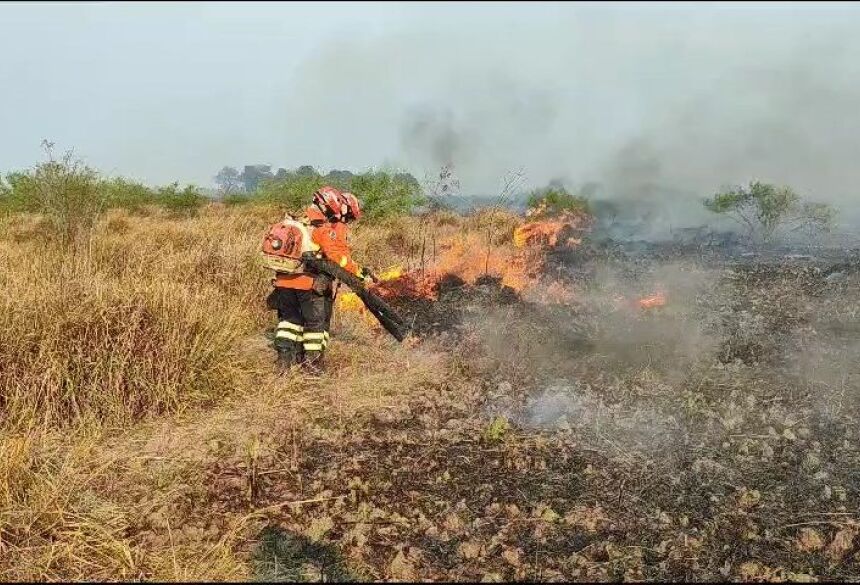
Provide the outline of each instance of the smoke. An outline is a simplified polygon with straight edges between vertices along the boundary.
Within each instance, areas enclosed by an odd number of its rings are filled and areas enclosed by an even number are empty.
[[[599,184],[597,199],[647,202],[660,209],[655,220],[670,226],[699,225],[708,219],[699,200],[726,185],[761,180],[791,185],[810,198],[837,205],[846,225],[860,218],[855,187],[860,179],[860,168],[853,161],[856,139],[860,132],[860,40],[852,33],[859,14],[852,8],[710,6],[680,7],[511,6],[496,12],[428,5],[423,15],[379,36],[337,40],[309,61],[294,81],[301,92],[288,100],[288,126],[300,131],[320,124],[340,151],[340,164],[378,164],[369,155],[385,150],[384,159],[423,174],[450,163],[456,167],[465,193],[493,194],[502,175],[522,166],[533,188],[562,177],[572,188],[590,182]]]
[[[607,450],[619,455],[635,451],[648,455],[678,447],[687,432],[676,416],[645,405],[624,405],[620,403],[610,404],[586,386],[576,383],[554,383],[528,402],[523,416],[519,423],[532,428],[563,430],[573,430],[594,449]]]
[[[362,3],[320,9],[298,5],[137,7],[93,6],[4,6],[4,22],[12,23],[1,45],[0,75],[10,90],[0,94],[7,148],[0,150],[0,164],[5,170],[27,166],[40,156],[37,143],[44,135],[78,151],[100,169],[157,182],[193,180],[207,183],[223,164],[270,163],[275,166],[359,170],[383,165],[408,169],[418,177],[437,174],[439,165],[454,164],[465,195],[496,195],[503,175],[522,168],[532,189],[559,178],[572,189],[595,183],[594,198],[652,203],[661,211],[650,219],[675,227],[702,222],[699,199],[723,186],[756,179],[789,184],[810,197],[839,206],[843,223],[860,223],[856,191],[860,169],[853,161],[860,127],[860,37],[855,35],[860,11],[853,4],[675,4],[433,3],[381,5]],[[142,70],[153,83],[139,84]]]
[[[638,194],[652,200],[673,191],[696,196],[707,195],[722,187],[757,180],[790,185],[811,199],[837,206],[843,225],[854,226],[860,218],[856,189],[860,172],[851,162],[860,126],[860,117],[851,105],[860,97],[860,69],[857,64],[858,46],[839,33],[827,38],[821,34],[806,34],[795,46],[787,42],[780,54],[762,62],[755,61],[727,70],[710,91],[679,101],[677,110],[644,128],[627,142],[608,163],[603,172],[610,195],[633,196]]]
[[[403,135],[402,139],[405,148],[419,157],[426,157],[427,164],[438,167],[451,166],[455,160],[462,164],[466,164],[469,158],[469,154],[473,149],[465,144],[463,132],[457,129],[453,119],[453,114],[448,110],[437,110],[430,108],[419,108],[408,116],[408,120],[402,129]]]
[[[492,359],[497,360],[505,374],[522,380],[531,387],[555,379],[571,380],[588,376],[634,376],[644,371],[653,372],[668,384],[681,384],[697,367],[717,361],[723,333],[719,314],[710,313],[701,304],[718,286],[721,275],[716,271],[696,267],[693,263],[673,263],[634,272],[621,267],[613,268],[601,263],[595,270],[580,266],[577,284],[571,289],[577,305],[569,308],[544,304],[539,291],[529,309],[510,307],[487,308],[469,319],[467,325],[481,341],[483,351]],[[642,308],[638,300],[656,293],[665,294],[666,306],[648,309]]]
[[[856,412],[860,406],[860,300],[854,292],[860,284],[860,275],[852,274],[830,286],[824,292],[825,302],[810,316],[808,328],[800,333],[798,342],[784,349],[784,361],[792,367],[795,379],[808,390],[817,411],[829,419],[835,419],[844,412]]]
[[[699,303],[718,283],[719,273],[687,263],[678,262],[657,266],[643,273],[629,273],[606,265],[598,267],[588,287],[579,294],[580,301],[598,309],[591,339],[593,353],[599,357],[599,366],[613,372],[637,371],[647,368],[659,371],[667,383],[681,383],[698,364],[714,359],[720,340],[720,325],[700,308]],[[666,306],[645,310],[639,306],[638,300],[656,294],[665,295]]]
[[[468,101],[456,110],[446,105],[426,103],[405,111],[400,129],[400,140],[404,152],[425,167],[455,166],[464,170],[474,183],[477,171],[486,166],[488,159],[493,160],[493,166],[513,170],[520,164],[515,155],[518,141],[536,141],[549,132],[559,107],[552,96],[540,91],[519,86],[516,81],[499,74],[475,84],[468,84],[459,91],[485,96],[484,100]]]

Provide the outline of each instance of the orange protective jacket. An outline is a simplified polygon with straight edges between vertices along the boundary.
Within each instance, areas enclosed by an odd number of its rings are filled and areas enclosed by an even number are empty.
[[[360,274],[360,267],[352,260],[348,240],[349,227],[343,222],[330,222],[317,208],[311,207],[305,212],[310,223],[312,241],[318,246],[324,257],[356,275]],[[275,287],[302,290],[309,290],[313,288],[314,275],[306,273],[291,274],[277,273],[273,283]]]

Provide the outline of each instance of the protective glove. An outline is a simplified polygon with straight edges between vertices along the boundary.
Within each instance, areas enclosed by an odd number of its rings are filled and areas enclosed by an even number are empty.
[[[364,268],[359,268],[357,276],[364,281],[365,284],[367,285],[379,282],[377,277],[372,273],[368,270]]]

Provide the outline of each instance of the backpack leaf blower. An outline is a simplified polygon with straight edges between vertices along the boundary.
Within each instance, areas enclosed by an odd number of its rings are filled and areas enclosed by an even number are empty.
[[[378,295],[367,289],[359,278],[338,265],[326,259],[317,258],[312,254],[304,254],[302,260],[308,268],[327,275],[344,283],[358,296],[366,307],[389,333],[401,343],[409,332],[408,326],[398,314]]]

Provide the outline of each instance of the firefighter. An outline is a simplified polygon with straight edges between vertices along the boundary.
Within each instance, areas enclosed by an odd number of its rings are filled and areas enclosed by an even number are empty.
[[[303,267],[291,272],[276,272],[272,282],[274,289],[267,299],[267,307],[277,311],[278,321],[274,345],[278,355],[276,363],[281,372],[296,364],[301,364],[313,372],[321,372],[323,355],[329,342],[329,328],[332,315],[336,288],[332,278]],[[348,241],[348,224],[361,216],[360,202],[354,194],[325,185],[314,193],[312,204],[298,221],[304,228],[306,250],[335,263],[367,282],[371,281],[372,275],[353,261]],[[288,218],[295,223],[297,218]]]

